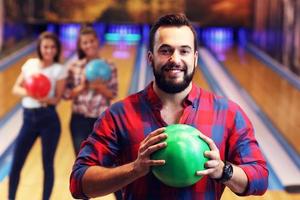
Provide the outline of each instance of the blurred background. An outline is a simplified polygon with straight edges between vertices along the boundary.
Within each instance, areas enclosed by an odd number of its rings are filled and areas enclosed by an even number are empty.
[[[197,26],[202,28],[213,27],[230,27],[235,31],[241,28],[246,28],[248,35],[248,39],[257,46],[296,74],[300,75],[299,24],[299,1],[295,0],[276,0],[272,1],[264,0],[260,1],[240,0],[215,0],[211,1],[197,0],[105,0],[91,0],[87,3],[81,0],[2,0],[0,7],[1,14],[0,19],[0,43],[1,55],[11,51],[16,45],[21,46],[41,31],[46,29],[51,24],[56,26],[58,32],[61,32],[61,26],[66,25],[90,22],[91,23],[104,23],[106,26],[110,24],[150,24],[162,14],[174,12],[181,12],[186,14]]]
[[[194,81],[204,88],[234,100],[246,111],[255,126],[257,139],[268,161],[270,172],[268,193],[261,197],[246,197],[246,199],[300,199],[300,42],[300,0],[174,0],[11,0],[0,0],[0,199],[7,199],[7,182],[14,142],[20,128],[21,118],[20,98],[12,95],[11,90],[23,63],[30,57],[35,57],[36,39],[39,33],[45,30],[56,32],[63,44],[62,60],[65,65],[75,57],[76,42],[80,25],[84,23],[92,24],[97,31],[101,44],[100,55],[116,63],[118,71],[119,93],[116,101],[132,93],[140,90],[153,79],[152,72],[146,61],[150,25],[160,16],[169,13],[185,13],[192,22],[197,31],[200,44],[199,51],[199,66]],[[69,131],[70,103],[63,101],[58,108],[63,127],[55,162],[56,176],[52,199],[72,199],[68,190],[69,175],[75,158],[71,144]],[[38,140],[31,151],[24,167],[18,193],[18,199],[41,199],[43,175],[41,161],[40,141]],[[223,199],[239,199],[241,198],[226,190]],[[113,199],[112,194],[100,199]]]

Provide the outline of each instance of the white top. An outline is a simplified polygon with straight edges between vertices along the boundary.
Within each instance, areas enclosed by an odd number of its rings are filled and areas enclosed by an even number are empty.
[[[61,80],[67,77],[67,71],[64,67],[64,66],[58,63],[55,63],[47,67],[42,67],[41,64],[40,60],[37,58],[31,58],[26,61],[22,67],[22,72],[24,79],[25,79],[36,73],[40,73],[44,75],[49,79],[51,83],[51,87],[47,97],[49,98],[54,96],[55,95],[56,81]],[[26,96],[22,98],[22,106],[25,108],[38,108],[42,106],[40,102],[32,97]]]

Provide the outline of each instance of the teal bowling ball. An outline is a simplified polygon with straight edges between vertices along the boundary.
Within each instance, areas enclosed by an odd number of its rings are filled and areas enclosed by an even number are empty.
[[[155,152],[151,155],[151,159],[156,160],[166,160],[165,164],[160,166],[152,166],[152,172],[160,181],[169,186],[174,187],[186,187],[194,184],[199,181],[202,177],[196,175],[196,171],[203,170],[205,169],[204,165],[208,160],[208,158],[204,156],[204,152],[210,150],[209,146],[204,140],[199,137],[200,131],[193,127],[189,125],[181,124],[176,124],[167,126],[165,132],[168,136],[165,142],[168,143],[166,147]]]
[[[97,79],[100,79],[104,81],[108,81],[111,77],[112,71],[108,63],[101,59],[93,59],[87,63],[85,71],[86,79],[89,81],[93,81]]]

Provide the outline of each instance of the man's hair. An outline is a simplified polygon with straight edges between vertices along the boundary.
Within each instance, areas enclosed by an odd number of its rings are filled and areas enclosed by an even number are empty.
[[[39,59],[43,60],[43,57],[41,51],[41,46],[42,40],[46,39],[50,39],[53,40],[56,46],[57,51],[55,57],[54,55],[54,60],[55,62],[59,62],[61,50],[61,44],[56,34],[55,34],[51,32],[45,31],[46,32],[42,32],[39,36],[38,40],[37,41],[37,52]]]
[[[170,27],[177,26],[175,27],[187,26],[190,28],[193,33],[194,37],[194,51],[197,51],[198,44],[197,35],[195,30],[191,23],[188,19],[184,14],[170,14],[163,16],[160,18],[158,20],[151,28],[150,32],[149,45],[149,49],[152,53],[153,52],[154,44],[154,39],[156,31],[160,28],[158,27],[163,27],[165,26]]]
[[[77,54],[79,59],[85,58],[86,56],[84,51],[80,48],[80,44],[81,36],[83,35],[87,35],[91,34],[95,36],[98,40],[97,35],[97,33],[94,28],[90,25],[89,24],[85,24],[83,25],[82,25],[80,29],[79,34],[77,41]]]

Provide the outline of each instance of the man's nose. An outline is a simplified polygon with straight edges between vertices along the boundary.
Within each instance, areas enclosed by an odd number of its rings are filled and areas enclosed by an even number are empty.
[[[169,61],[171,61],[177,64],[180,64],[181,59],[180,54],[176,51],[174,51],[172,55],[170,57]]]

